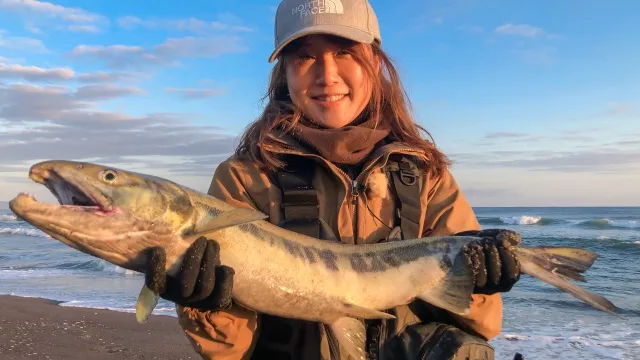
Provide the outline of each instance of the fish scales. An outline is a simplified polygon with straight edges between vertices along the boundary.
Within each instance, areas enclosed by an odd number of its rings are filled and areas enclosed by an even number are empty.
[[[427,292],[442,281],[453,264],[451,259],[468,240],[458,238],[456,242],[413,240],[410,245],[395,243],[374,247],[342,244],[328,241],[320,241],[304,236],[288,239],[282,228],[263,222],[256,222],[222,230],[213,237],[220,239],[239,239],[235,241],[219,241],[221,248],[221,262],[236,269],[241,269],[234,279],[234,296],[240,302],[259,307],[277,315],[290,317],[304,310],[309,320],[322,320],[328,322],[340,316],[351,315],[349,304],[378,309],[387,309],[402,303],[407,303],[415,297],[416,291]],[[394,291],[386,291],[381,297],[380,288]],[[424,268],[434,269],[425,274]]]
[[[62,205],[46,204],[27,194],[19,194],[8,206],[20,218],[69,246],[127,269],[144,272],[149,248],[160,247],[166,253],[166,272],[175,275],[190,244],[203,235],[219,243],[221,263],[235,269],[233,296],[235,302],[258,312],[325,323],[342,348],[355,359],[365,359],[364,344],[365,330],[360,318],[394,318],[384,310],[418,299],[454,313],[464,315],[469,311],[474,282],[472,270],[461,250],[463,246],[480,238],[456,236],[431,237],[365,245],[354,245],[312,238],[276,226],[265,220],[268,216],[256,210],[233,206],[221,200],[161,178],[91,163],[67,161],[45,161],[32,165],[28,177],[50,189]],[[599,310],[616,315],[616,306],[607,299],[568,281],[585,281],[582,273],[589,269],[598,256],[590,250],[568,247],[526,247],[518,244],[513,249],[520,260],[522,272],[556,287]],[[141,289],[136,306],[136,320],[144,323],[157,304],[158,296],[145,286]]]

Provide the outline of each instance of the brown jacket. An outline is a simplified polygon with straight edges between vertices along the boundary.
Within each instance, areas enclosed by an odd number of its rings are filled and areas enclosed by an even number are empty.
[[[357,201],[352,201],[350,180],[342,170],[322,158],[307,151],[291,140],[286,140],[284,146],[276,147],[279,152],[303,156],[318,163],[312,183],[317,190],[320,203],[320,217],[328,223],[341,242],[362,244],[373,243],[386,239],[396,220],[395,198],[393,192],[385,192],[386,187],[374,183],[371,179],[379,179],[383,167],[393,153],[416,154],[405,145],[397,143],[386,145],[374,151],[357,180],[376,190],[358,194]],[[249,359],[260,335],[261,316],[235,304],[230,310],[216,312],[202,312],[195,309],[178,307],[179,322],[198,353],[205,359]],[[232,156],[217,167],[208,193],[236,206],[255,208],[269,215],[269,221],[278,224],[282,218],[281,207],[281,190],[271,181],[269,176],[248,160]],[[473,211],[450,173],[446,171],[439,177],[425,176],[420,199],[422,221],[419,225],[419,233],[425,236],[447,235],[466,230],[481,229]],[[433,310],[434,317],[442,316],[467,331],[489,340],[500,333],[502,322],[502,303],[500,294],[490,296],[473,295],[471,312],[466,316],[458,316],[439,309]],[[306,351],[302,359],[329,359],[329,352],[326,336],[321,335],[321,344],[310,345],[308,341],[303,347]],[[401,331],[404,326],[421,321],[407,305],[396,308],[398,321],[396,328],[389,330],[394,333]],[[314,325],[318,334],[324,334],[318,325]]]

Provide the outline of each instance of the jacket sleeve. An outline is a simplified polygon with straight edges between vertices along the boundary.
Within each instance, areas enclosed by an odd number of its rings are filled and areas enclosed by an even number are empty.
[[[179,323],[190,342],[199,355],[204,359],[224,360],[229,359],[249,359],[254,343],[257,324],[257,314],[234,303],[230,309],[222,311],[201,311],[197,309],[188,307],[177,307]],[[253,201],[249,197],[241,181],[242,177],[227,161],[219,165],[216,170],[209,189],[209,194],[235,206],[255,208]]]
[[[468,230],[480,230],[480,225],[472,208],[463,194],[451,173],[447,169],[442,175],[428,179],[428,192],[427,211],[424,224],[423,236],[444,236]],[[464,330],[479,335],[487,340],[494,338],[501,332],[502,324],[502,299],[499,292],[493,295],[473,294],[470,311],[467,315],[463,316],[447,312],[448,316]]]

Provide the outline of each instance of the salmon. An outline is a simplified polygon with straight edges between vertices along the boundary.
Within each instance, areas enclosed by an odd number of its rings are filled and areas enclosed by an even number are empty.
[[[232,294],[234,302],[249,309],[278,316],[319,322],[327,326],[340,345],[356,359],[365,359],[365,330],[362,319],[393,319],[385,310],[419,299],[457,314],[468,314],[474,283],[473,270],[462,249],[479,238],[471,236],[451,236],[427,237],[366,245],[356,245],[317,239],[287,230],[270,223],[267,215],[254,209],[234,207],[221,200],[162,178],[92,163],[68,161],[45,161],[33,165],[29,172],[30,179],[47,187],[58,198],[59,204],[40,203],[32,195],[21,193],[10,202],[10,208],[16,215],[57,240],[73,248],[126,269],[144,273],[149,260],[148,249],[161,246],[166,254],[166,272],[172,276],[177,273],[186,250],[198,237],[204,236],[217,242],[220,250],[220,263],[235,269]],[[576,285],[568,280],[584,281],[583,274],[598,257],[593,251],[569,247],[526,247],[518,244],[515,248],[523,273],[557,287],[599,310],[616,315],[616,306],[607,299]],[[136,306],[136,319],[144,323],[157,304],[159,296],[143,285]]]

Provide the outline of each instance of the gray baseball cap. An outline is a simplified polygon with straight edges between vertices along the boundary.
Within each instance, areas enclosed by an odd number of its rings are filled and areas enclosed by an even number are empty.
[[[313,34],[325,34],[343,37],[358,42],[364,43],[381,42],[380,32],[377,18],[371,6],[367,0],[282,0],[277,9],[275,20],[275,48],[269,59],[269,63],[273,62],[284,47],[292,41],[303,36]]]

